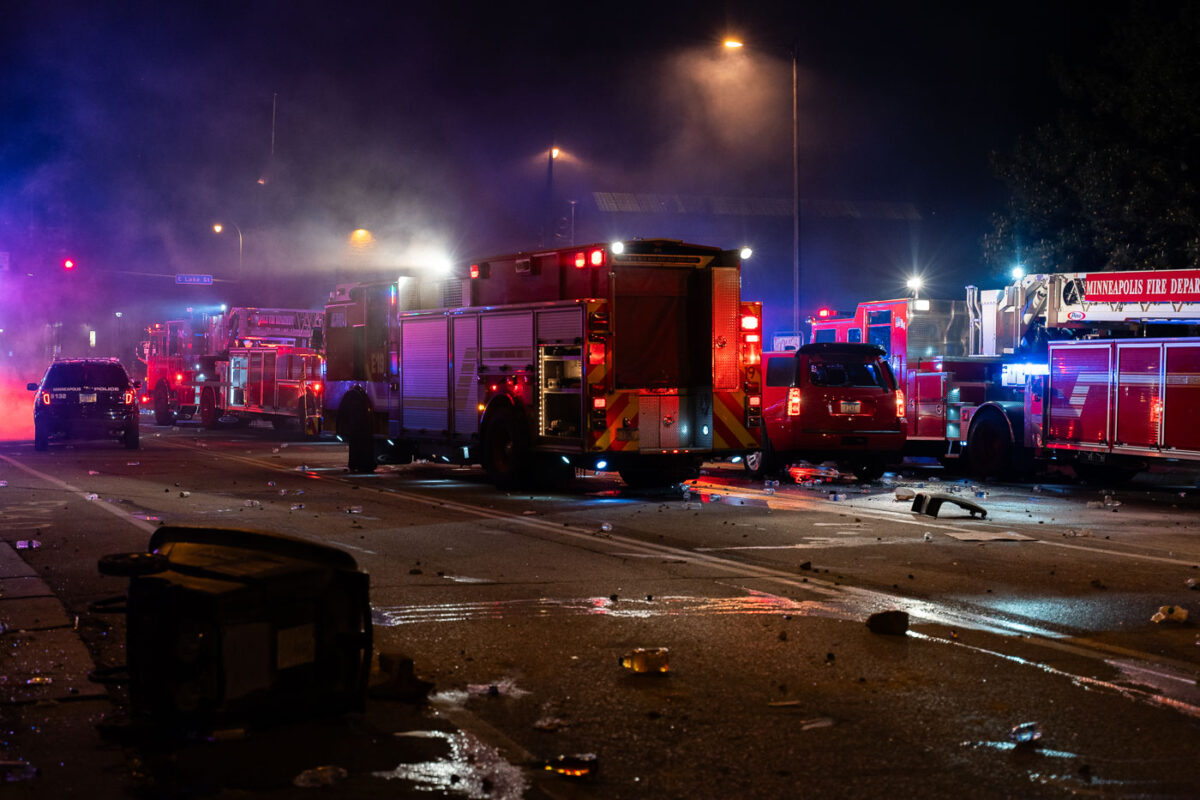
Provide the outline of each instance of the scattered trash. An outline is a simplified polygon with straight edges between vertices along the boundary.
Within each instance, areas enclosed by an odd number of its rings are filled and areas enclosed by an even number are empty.
[[[830,500],[837,502],[844,501],[847,499],[847,495],[844,493],[831,493],[829,496]]]
[[[1184,607],[1173,605],[1164,605],[1151,617],[1151,621],[1155,623],[1161,623],[1165,621],[1182,623],[1186,621],[1188,617],[1188,612]]]
[[[529,516],[536,515],[538,512],[534,510],[524,510],[521,515]]]
[[[9,483],[5,480],[0,480],[0,487],[7,487]]]
[[[585,754],[561,755],[543,762],[543,769],[569,778],[586,778],[594,776],[598,769],[598,760],[596,755],[592,753]]]
[[[1200,590],[1200,579],[1194,578],[1188,578],[1185,582],[1186,587],[1193,590]]]
[[[179,497],[184,498],[190,497],[190,492],[188,491],[182,491],[179,493]]]
[[[884,635],[905,635],[908,629],[909,619],[908,613],[900,610],[890,610],[871,614],[866,623],[869,630],[874,633]]]
[[[558,717],[544,716],[533,723],[533,727],[537,730],[548,732],[555,732],[568,725],[564,720]]]
[[[1043,735],[1042,727],[1039,723],[1031,721],[1017,724],[1009,731],[1008,736],[1009,740],[1019,744],[1026,744],[1039,741]]]
[[[982,506],[968,499],[957,497],[944,493],[934,493],[918,492],[914,498],[911,512],[936,518],[942,505],[947,502],[957,505],[969,512],[972,518],[986,518],[988,512]]]
[[[98,494],[94,493],[89,493],[85,495],[85,499],[89,501],[95,501],[99,499]]]
[[[131,462],[127,462],[127,466],[140,466],[140,461],[129,461]]]
[[[248,499],[243,502],[243,507],[254,508],[261,507],[261,501],[256,500],[252,499]]]
[[[89,470],[88,473],[89,476],[95,476],[100,474],[100,472],[95,470]]]
[[[49,676],[38,675],[29,678],[25,681],[26,685],[53,685],[53,678]]]
[[[273,454],[278,454],[280,451],[280,449],[278,448],[273,448],[272,451]]]
[[[520,689],[511,679],[505,678],[495,683],[487,684],[469,684],[467,688],[469,694],[481,696],[498,697],[502,696],[518,698],[530,694],[527,690]]]
[[[986,490],[976,490],[973,495],[977,498],[984,499],[988,498],[989,494]]]
[[[341,767],[333,765],[325,765],[303,771],[293,779],[293,785],[302,788],[314,788],[332,786],[345,779],[348,775],[347,771]]]
[[[931,532],[926,531],[923,536],[923,540],[926,542],[931,542],[933,539]]]
[[[917,494],[912,488],[906,487],[898,487],[894,490],[896,502],[913,500]]]
[[[363,506],[351,506],[346,509],[346,514],[363,514]]]
[[[285,496],[289,493],[287,489],[279,489],[277,493],[281,496]]]
[[[270,487],[274,487],[276,486],[276,482],[272,480],[267,482],[267,486]]]
[[[772,495],[775,493],[775,489],[769,486],[764,488],[764,493],[768,495]]]
[[[19,760],[0,760],[0,772],[3,776],[3,781],[7,783],[19,782],[35,778],[40,775],[40,770],[27,762]]]
[[[1122,503],[1110,495],[1104,495],[1103,505],[1104,507],[1111,508],[1119,507]]]
[[[1081,537],[1091,537],[1092,533],[1091,529],[1070,529],[1064,533],[1063,536],[1068,538]]]
[[[306,506],[302,503],[295,503],[291,505],[290,510],[295,511],[299,510],[303,510]]]
[[[829,717],[818,717],[800,721],[800,729],[804,731],[823,728],[832,727],[836,721]]]
[[[600,526],[600,530],[604,532],[608,532],[612,531],[612,524],[608,522],[603,522]]]
[[[34,549],[40,548],[41,544],[40,540],[16,540],[15,546],[17,550]]]
[[[669,671],[669,665],[668,661],[669,649],[662,646],[662,648],[637,648],[625,654],[619,658],[619,663],[626,669],[635,673],[665,673]]]

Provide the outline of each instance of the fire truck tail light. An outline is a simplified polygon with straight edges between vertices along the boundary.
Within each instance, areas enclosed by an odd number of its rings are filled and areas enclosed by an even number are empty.
[[[788,389],[787,402],[787,416],[799,416],[801,408],[801,396],[799,388],[793,387]]]
[[[748,405],[752,408],[756,408],[761,407],[761,396],[756,395],[752,395],[748,397]]]
[[[753,315],[744,315],[741,319],[741,328],[746,331],[757,330],[759,326],[759,321],[757,317]]]
[[[758,343],[761,341],[761,337],[757,334],[746,334],[745,338],[747,342],[752,343]]]
[[[470,267],[470,279],[478,279],[480,276],[480,268],[478,264],[472,264]]]
[[[594,397],[592,400],[592,406],[594,410],[600,410],[606,408],[606,397]]]
[[[183,374],[181,373],[177,373],[175,377],[176,382],[182,382],[183,380]]]
[[[589,366],[593,366],[604,365],[606,358],[606,347],[604,342],[590,342],[588,344],[588,362]]]
[[[587,264],[586,254],[583,252],[577,252],[574,257],[574,264],[575,268],[580,269],[585,268]]]
[[[604,266],[605,262],[605,251],[602,249],[593,249],[589,255],[589,262],[591,266],[596,267]]]
[[[895,391],[896,413],[897,417],[903,419],[906,414],[905,396],[903,390],[898,389]]]

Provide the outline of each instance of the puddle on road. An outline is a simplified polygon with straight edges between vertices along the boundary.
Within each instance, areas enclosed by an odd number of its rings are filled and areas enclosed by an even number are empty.
[[[465,732],[411,731],[394,734],[399,737],[444,739],[450,751],[445,758],[434,761],[401,764],[391,771],[373,772],[372,776],[389,780],[405,780],[414,784],[418,790],[460,796],[476,800],[520,800],[529,788],[529,784],[521,769],[505,760],[498,751]]]
[[[718,615],[789,614],[847,619],[850,615],[844,604],[810,600],[800,601],[767,593],[753,592],[748,595],[723,597],[655,596],[651,599],[598,597],[558,599],[554,598],[541,598],[385,607],[373,608],[373,624],[386,627],[429,622],[457,622],[490,619],[577,616],[603,616],[644,619],[675,616]]]

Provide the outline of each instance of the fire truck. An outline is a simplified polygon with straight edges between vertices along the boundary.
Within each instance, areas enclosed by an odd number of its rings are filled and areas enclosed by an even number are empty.
[[[256,419],[270,420],[278,430],[296,420],[310,436],[320,431],[320,397],[323,390],[324,359],[320,353],[323,312],[318,310],[267,308],[234,308],[215,314],[197,312],[191,316],[152,325],[142,346],[146,371],[141,402],[153,408],[156,425],[169,425],[177,418],[198,418],[205,427],[215,427],[222,418],[233,418],[244,425]]]
[[[896,375],[904,376],[908,424],[906,454],[939,457],[944,463],[965,462],[978,477],[1026,477],[1047,460],[1070,464],[1079,477],[1090,482],[1121,482],[1162,459],[1200,463],[1200,426],[1191,412],[1200,402],[1200,270],[1161,270],[1128,272],[1030,274],[1001,289],[983,290],[968,285],[963,302],[909,298],[860,303],[853,316],[812,318],[813,341],[867,341],[884,346]]]
[[[337,286],[326,308],[327,387],[324,426],[348,443],[350,470],[374,471],[379,454],[481,464],[496,486],[563,485],[577,469],[617,470],[630,486],[666,485],[694,475],[701,461],[757,450],[761,420],[761,304],[740,299],[740,260],[738,252],[668,240],[635,240],[494,257],[476,262],[452,279],[431,282],[403,276],[398,281]]]

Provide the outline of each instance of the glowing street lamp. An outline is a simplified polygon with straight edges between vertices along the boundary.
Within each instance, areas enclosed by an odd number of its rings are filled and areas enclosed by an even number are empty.
[[[238,277],[242,277],[243,267],[243,236],[239,226],[235,223],[231,223],[238,235],[239,256],[238,267]],[[216,222],[211,226],[214,233],[219,235],[223,233],[224,229],[224,224],[220,222]]]

